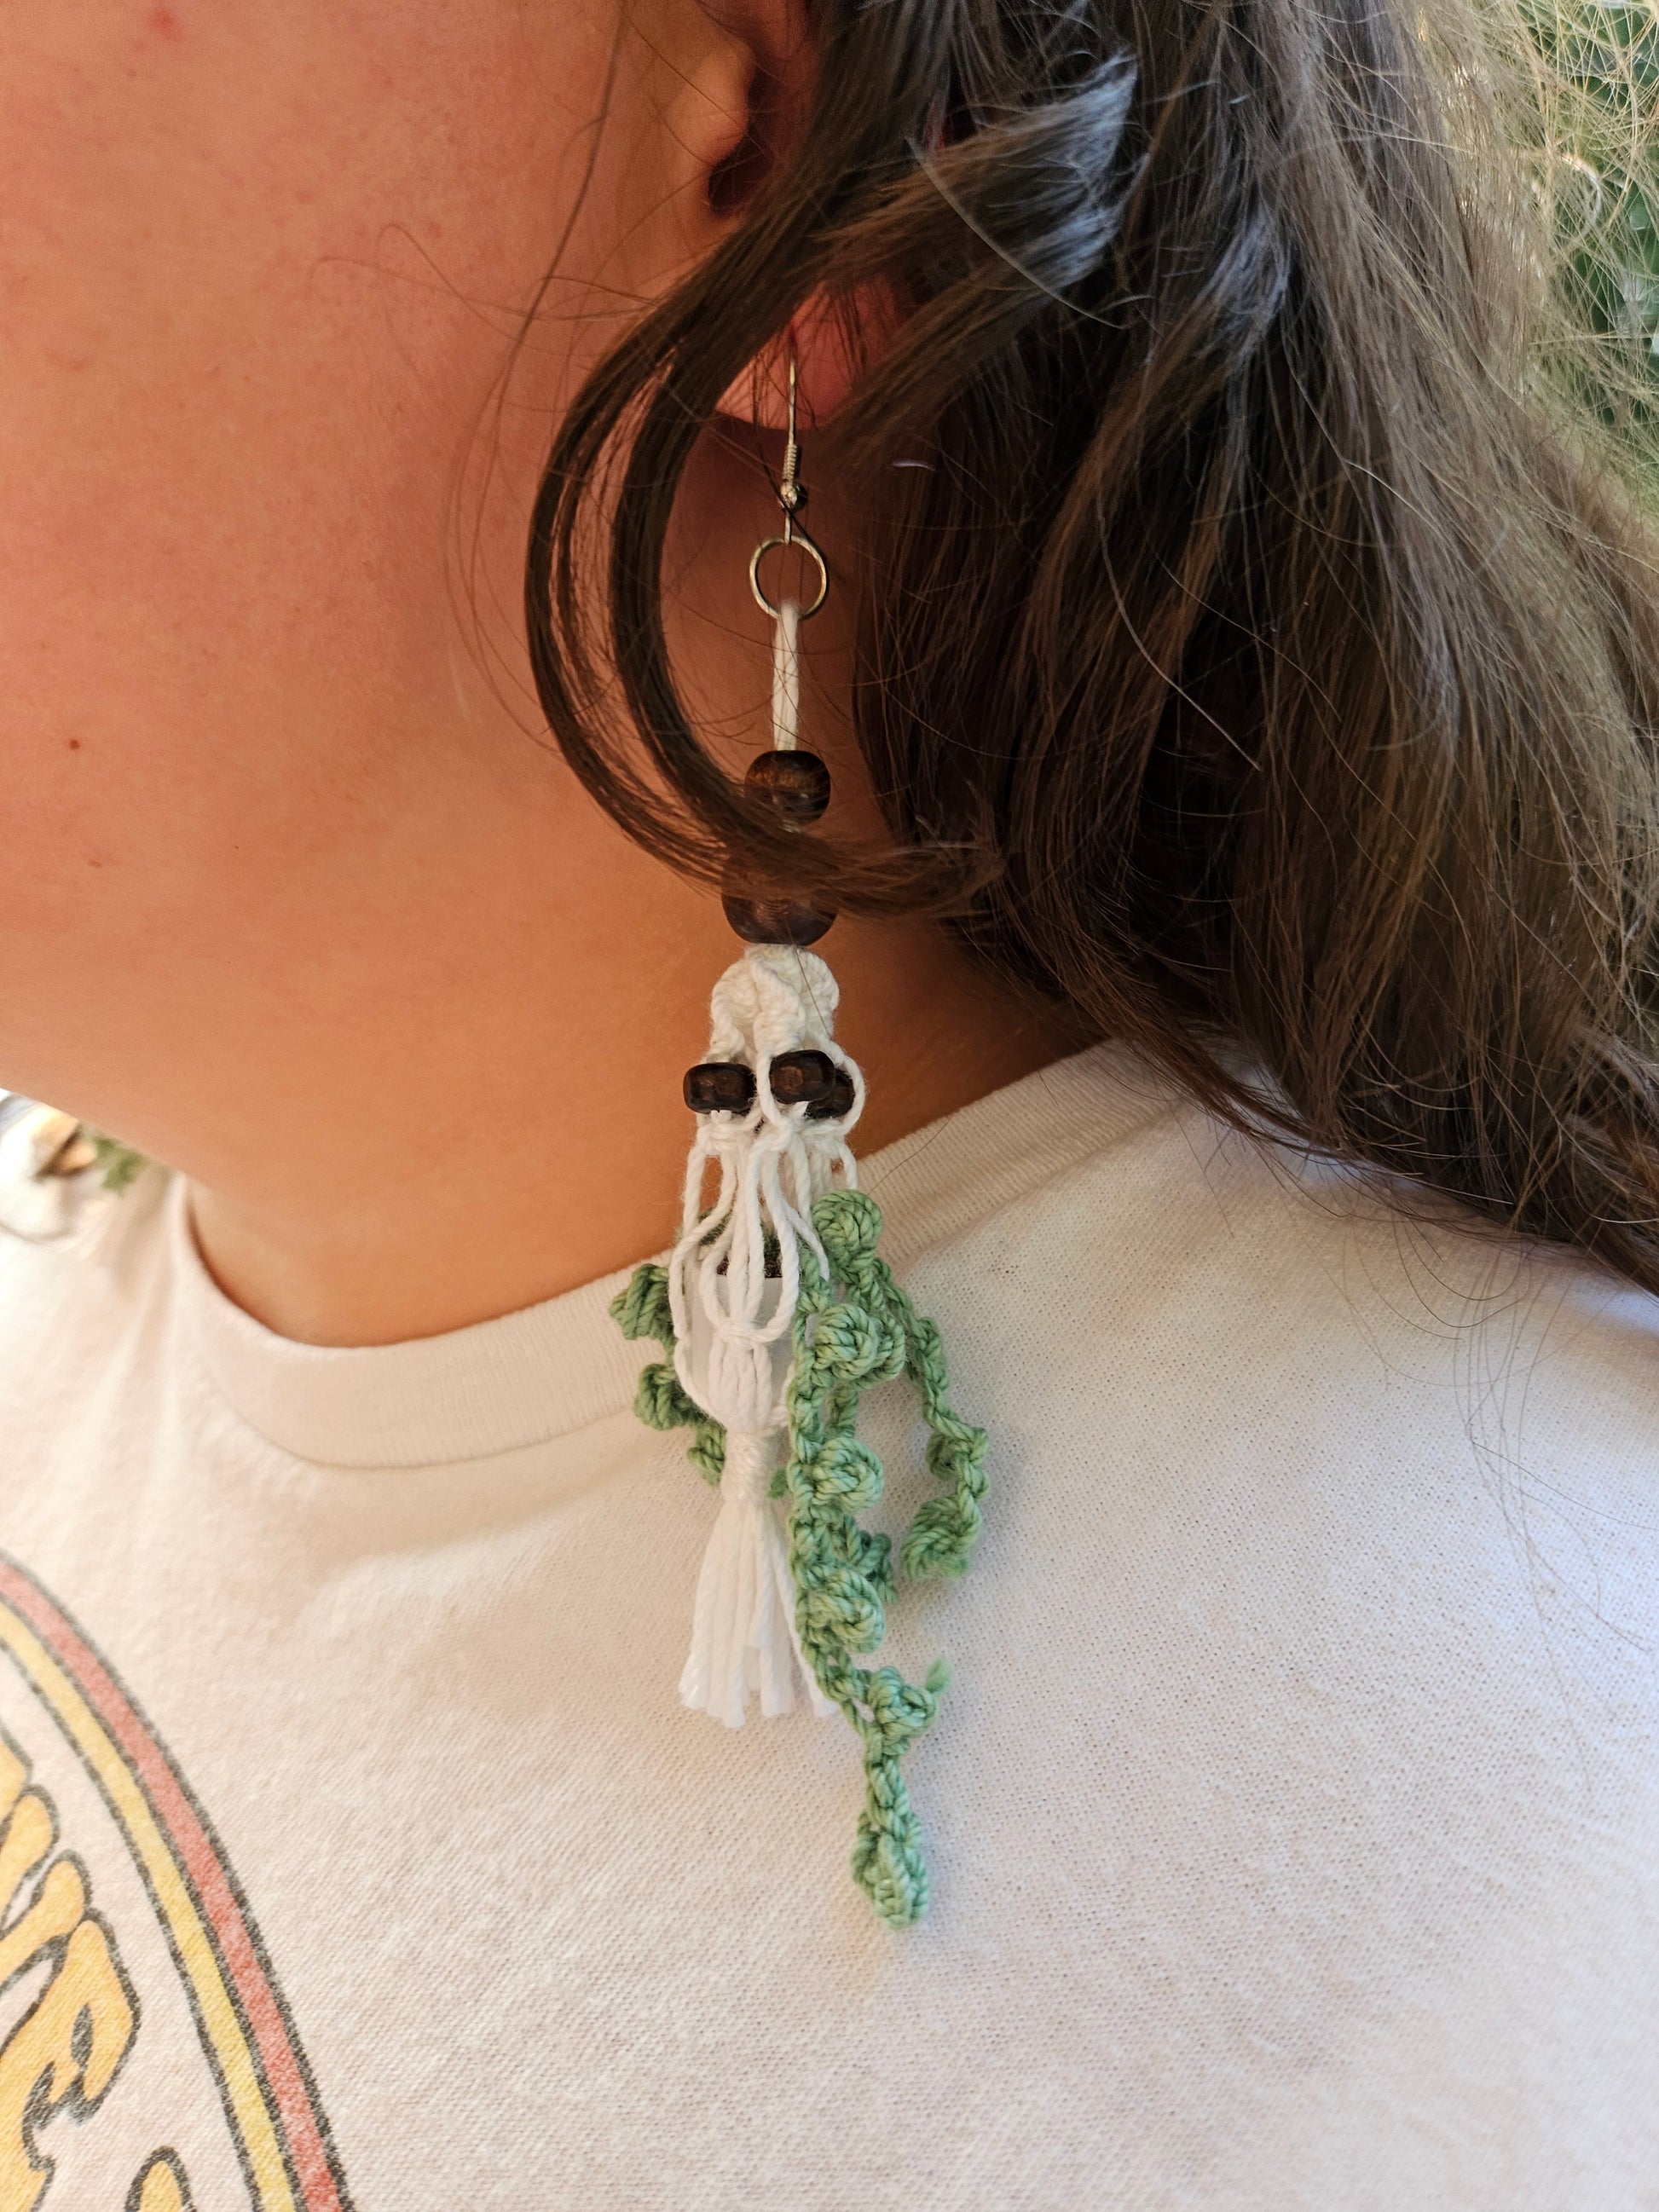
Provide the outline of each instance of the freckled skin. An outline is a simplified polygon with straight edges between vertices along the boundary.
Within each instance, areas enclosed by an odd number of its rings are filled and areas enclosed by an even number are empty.
[[[415,992],[418,945],[456,939],[455,899],[482,891],[502,933],[551,925],[503,908],[514,872],[541,878],[559,830],[549,760],[522,738],[524,682],[514,612],[529,488],[562,394],[615,329],[622,304],[652,290],[712,236],[692,159],[665,176],[660,108],[684,90],[685,61],[723,40],[693,0],[651,0],[643,21],[675,64],[630,46],[586,218],[576,208],[617,24],[611,1],[288,0],[271,9],[131,8],[131,0],[14,0],[0,15],[0,1083],[88,1101],[129,1127],[149,1119],[135,1079],[187,1005],[242,1033],[220,1071],[204,1035],[174,1036],[228,1118],[248,1103],[231,1060],[307,1013],[369,1081],[366,977],[390,957],[386,989]],[[33,975],[52,945],[110,994],[81,1030],[108,1048],[89,1066]],[[499,387],[524,313],[567,231],[563,314],[524,353],[504,409]],[[483,611],[495,668],[476,666],[468,593]],[[101,860],[108,893],[88,898],[88,855]],[[97,775],[67,781],[82,744]],[[463,580],[476,520],[482,571]],[[494,448],[494,503],[477,496]]]

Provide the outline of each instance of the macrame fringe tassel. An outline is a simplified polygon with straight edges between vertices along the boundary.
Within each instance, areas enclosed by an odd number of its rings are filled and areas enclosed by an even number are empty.
[[[834,1042],[830,1026],[838,996],[831,972],[817,957],[783,946],[758,946],[732,964],[714,988],[709,1060],[752,1069],[757,1097],[750,1112],[702,1114],[686,1175],[682,1234],[666,1271],[675,1376],[684,1392],[726,1434],[721,1506],[700,1574],[691,1648],[680,1686],[685,1703],[739,1726],[752,1692],[768,1717],[793,1710],[796,1672],[816,1711],[831,1711],[799,1649],[784,1539],[769,1486],[781,1460],[803,1243],[816,1248],[809,1208],[836,1177],[854,1174],[843,1122],[811,1121],[803,1109],[781,1105],[769,1079],[773,1064],[783,1053],[820,1052],[852,1081],[855,1115],[863,1085]],[[712,1205],[703,1205],[711,1167],[719,1178]]]
[[[798,1671],[813,1709],[826,1717],[836,1708],[819,1689],[801,1650],[795,1622],[795,1594],[780,1513],[769,1491],[778,1464],[778,1432],[739,1431],[726,1436],[720,1508],[700,1571],[695,1604],[691,1648],[678,1687],[683,1702],[691,1710],[706,1711],[731,1728],[743,1725],[749,1696],[757,1696],[763,1717],[771,1718],[793,1711]]]

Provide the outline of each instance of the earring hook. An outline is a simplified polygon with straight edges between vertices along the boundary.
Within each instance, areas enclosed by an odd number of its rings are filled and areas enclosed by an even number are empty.
[[[788,363],[787,428],[784,463],[776,495],[784,517],[781,533],[767,538],[757,548],[749,563],[749,579],[755,600],[775,621],[781,618],[781,608],[766,596],[758,574],[763,556],[772,550],[798,549],[815,565],[817,574],[817,590],[810,602],[799,606],[799,619],[808,619],[821,609],[829,593],[828,568],[821,550],[805,532],[797,527],[797,517],[807,497],[799,477],[800,450],[797,420],[798,358],[792,346]]]
[[[792,349],[788,365],[787,433],[783,469],[777,496],[785,514],[783,542],[793,544],[794,517],[805,497],[799,479],[799,452],[797,418],[798,362]]]

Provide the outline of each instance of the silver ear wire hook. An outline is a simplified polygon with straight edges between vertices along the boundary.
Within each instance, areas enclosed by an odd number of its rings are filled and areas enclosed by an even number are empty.
[[[768,598],[760,581],[759,571],[763,558],[772,550],[798,549],[815,565],[817,574],[817,588],[811,600],[799,605],[799,619],[806,620],[821,609],[829,593],[828,568],[822,553],[810,536],[797,526],[797,517],[807,497],[799,478],[800,452],[797,421],[798,362],[792,349],[788,365],[787,434],[783,468],[777,495],[784,518],[781,533],[765,538],[757,548],[749,563],[749,579],[756,603],[775,621],[781,617],[781,608]]]
[[[793,351],[788,363],[787,424],[784,463],[778,497],[785,514],[783,537],[786,543],[793,542],[794,515],[804,501],[804,493],[799,480],[799,451],[797,417],[798,364]]]

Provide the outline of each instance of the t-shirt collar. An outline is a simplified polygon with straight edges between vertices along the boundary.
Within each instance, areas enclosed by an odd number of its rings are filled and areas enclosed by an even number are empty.
[[[189,1184],[177,1177],[166,1200],[169,1267],[197,1351],[225,1401],[269,1443],[298,1459],[342,1468],[408,1468],[463,1462],[550,1441],[628,1408],[643,1363],[660,1356],[653,1345],[626,1342],[607,1310],[632,1271],[627,1268],[540,1304],[447,1334],[375,1347],[319,1347],[281,1337],[234,1305],[209,1275],[191,1230]],[[1042,1184],[1167,1106],[1167,1094],[1115,1048],[1099,1047],[1044,1069],[893,1144],[860,1164],[860,1182],[880,1200],[888,1220],[883,1251],[897,1264],[957,1235],[977,1218]]]

